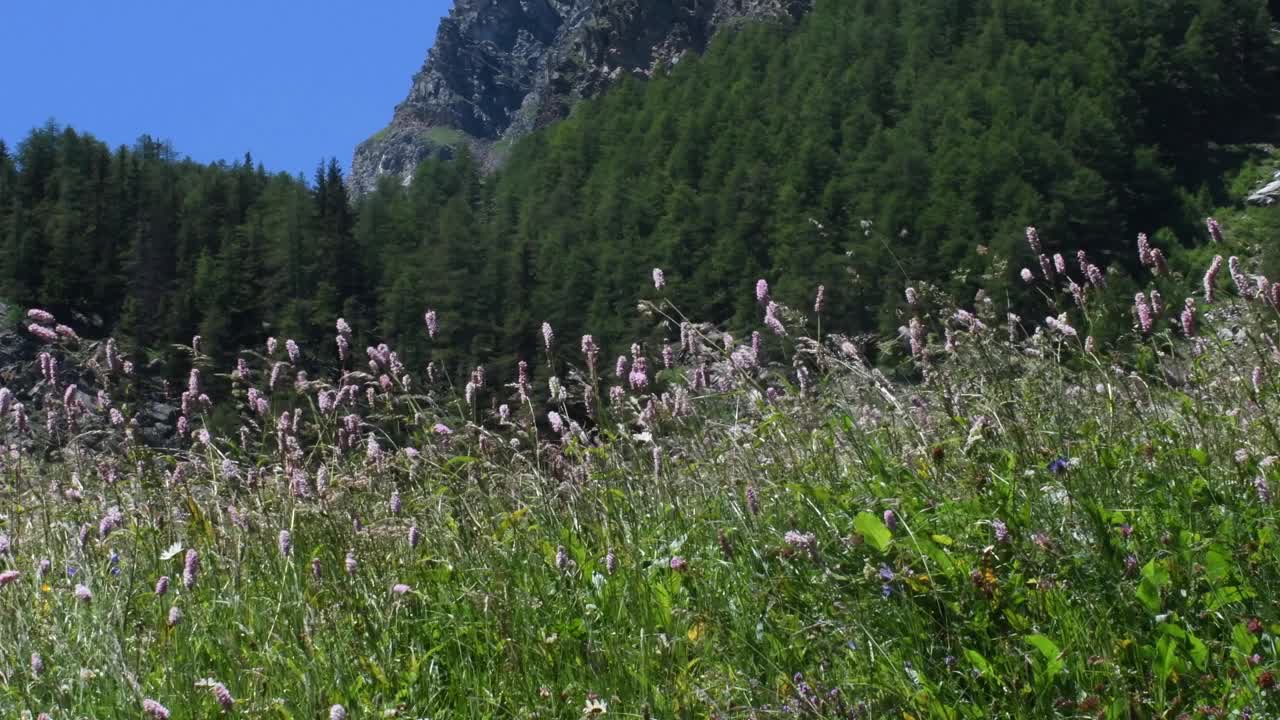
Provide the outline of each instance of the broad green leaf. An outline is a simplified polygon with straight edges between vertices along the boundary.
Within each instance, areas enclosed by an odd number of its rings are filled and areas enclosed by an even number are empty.
[[[991,670],[990,665],[984,657],[979,653],[970,649],[965,649],[964,652],[966,657],[976,670],[983,675],[991,675]]]
[[[1217,550],[1213,549],[1206,552],[1205,559],[1205,568],[1206,574],[1209,580],[1214,583],[1220,582],[1228,578],[1230,574],[1230,566],[1225,555]]]
[[[855,518],[854,529],[874,548],[880,552],[884,552],[892,543],[892,534],[880,518],[870,512],[861,512]]]
[[[1243,590],[1239,586],[1229,585],[1211,590],[1206,594],[1206,609],[1212,612],[1232,603],[1241,602],[1248,598],[1253,596],[1253,593]]]
[[[1038,634],[1025,636],[1026,642],[1036,648],[1044,657],[1046,661],[1045,671],[1047,680],[1051,680],[1063,669],[1064,664],[1061,658],[1062,652],[1055,643],[1046,636]]]
[[[1252,654],[1258,642],[1257,637],[1250,632],[1245,624],[1239,623],[1232,628],[1232,635],[1233,643],[1237,649],[1244,655],[1248,655]]]
[[[1189,654],[1196,667],[1202,671],[1206,669],[1209,652],[1204,642],[1192,634],[1188,634],[1187,639],[1190,645]]]
[[[1152,612],[1158,612],[1161,606],[1160,590],[1169,582],[1169,575],[1162,565],[1158,564],[1155,560],[1151,560],[1144,567],[1142,571],[1142,578],[1136,592],[1138,599]]]
[[[1153,662],[1153,671],[1163,684],[1167,682],[1173,670],[1176,656],[1176,641],[1168,636],[1163,636],[1157,641],[1155,658]]]
[[[1046,660],[1056,660],[1061,654],[1060,649],[1051,639],[1044,635],[1040,634],[1027,635],[1025,641],[1034,647],[1044,656]]]

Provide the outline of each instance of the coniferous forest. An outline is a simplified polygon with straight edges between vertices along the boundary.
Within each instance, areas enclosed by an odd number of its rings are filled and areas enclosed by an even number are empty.
[[[424,309],[435,308],[443,321],[434,358],[451,367],[533,354],[537,326],[550,317],[567,336],[590,331],[603,343],[629,342],[641,329],[633,311],[654,266],[666,268],[678,306],[742,324],[755,312],[747,287],[755,276],[769,275],[778,298],[802,305],[817,283],[826,284],[834,330],[884,331],[900,325],[901,291],[908,281],[931,280],[947,290],[990,294],[1033,305],[1037,298],[1017,280],[1019,268],[1037,263],[1020,240],[1022,227],[1035,223],[1051,249],[1083,248],[1105,268],[1134,270],[1133,236],[1144,231],[1169,250],[1174,268],[1199,266],[1205,213],[1238,200],[1228,188],[1230,172],[1247,160],[1247,147],[1277,127],[1276,57],[1269,38],[1273,23],[1264,0],[930,0],[919,2],[826,0],[797,25],[759,24],[721,35],[703,57],[687,57],[650,80],[625,79],[602,98],[581,104],[570,118],[509,147],[501,170],[487,175],[469,155],[424,163],[408,188],[390,180],[366,197],[351,198],[336,162],[322,163],[311,180],[271,173],[251,160],[207,165],[185,160],[173,146],[150,138],[113,150],[86,133],[51,124],[0,150],[0,298],[81,315],[86,335],[115,334],[134,352],[164,361],[169,345],[199,333],[214,356],[280,334],[315,347],[329,344],[333,317],[345,317],[359,334],[389,339],[410,359],[430,349],[421,328]],[[992,274],[973,248],[1007,258],[1004,272]]]

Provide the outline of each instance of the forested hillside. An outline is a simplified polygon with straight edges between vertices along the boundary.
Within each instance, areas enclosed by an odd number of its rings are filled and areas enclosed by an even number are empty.
[[[333,359],[332,320],[343,315],[363,335],[384,337],[415,362],[427,353],[449,365],[534,355],[535,327],[552,318],[566,337],[589,331],[605,344],[629,343],[649,326],[632,311],[654,267],[666,268],[671,300],[695,314],[743,323],[756,312],[746,284],[765,275],[780,300],[804,306],[818,282],[827,286],[828,323],[843,331],[882,330],[900,325],[901,290],[908,280],[933,280],[957,291],[982,289],[1019,307],[1039,300],[1016,279],[1022,266],[1039,267],[1022,240],[1022,227],[1037,224],[1049,253],[1082,248],[1097,265],[1123,271],[1137,267],[1132,238],[1147,231],[1180,268],[1181,249],[1205,240],[1201,218],[1215,206],[1237,201],[1223,180],[1243,156],[1230,148],[1276,138],[1276,54],[1265,0],[858,0],[824,0],[799,24],[757,24],[720,36],[703,58],[689,56],[652,81],[624,80],[605,97],[581,104],[571,118],[515,144],[501,173],[487,176],[470,157],[424,163],[407,189],[392,181],[353,202],[332,162],[309,183],[244,163],[207,166],[179,159],[171,147],[149,140],[114,151],[89,136],[49,125],[0,155],[0,298],[102,318],[102,327],[85,322],[85,334],[118,333],[136,348],[158,350],[198,332],[213,355],[275,335],[296,337],[318,357]],[[437,309],[442,331],[434,351],[420,327],[425,309]]]

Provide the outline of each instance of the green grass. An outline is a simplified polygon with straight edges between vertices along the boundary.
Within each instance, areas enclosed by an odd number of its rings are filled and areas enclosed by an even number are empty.
[[[600,400],[614,381],[612,366],[588,373],[573,344],[543,364],[566,378],[575,364],[587,380],[566,382],[570,397],[596,396],[597,421],[556,433],[546,411],[587,421],[581,402],[550,401],[541,387],[522,406],[511,388],[480,387],[472,410],[456,388],[415,377],[414,384],[358,393],[336,413],[319,411],[318,396],[339,373],[312,372],[314,387],[266,389],[271,360],[258,359],[234,396],[249,442],[232,435],[169,454],[137,447],[111,429],[99,451],[62,429],[39,440],[62,445],[65,461],[51,465],[18,451],[5,460],[0,514],[11,547],[0,563],[22,574],[0,590],[0,716],[48,712],[54,717],[141,717],[144,697],[163,703],[176,719],[216,717],[221,711],[201,680],[223,682],[237,701],[232,717],[323,718],[340,703],[352,718],[580,717],[594,698],[620,717],[1081,718],[1276,717],[1278,541],[1276,409],[1275,307],[1237,297],[1222,280],[1217,304],[1200,308],[1200,337],[1185,339],[1168,312],[1151,335],[1094,352],[1043,327],[1016,325],[1013,340],[986,304],[975,309],[987,329],[963,331],[948,304],[926,301],[912,311],[930,332],[927,349],[914,359],[895,348],[899,370],[925,374],[913,385],[893,384],[846,338],[819,338],[815,318],[780,308],[789,336],[763,338],[761,367],[735,368],[725,359],[719,333],[689,325],[693,349],[619,400]],[[265,393],[272,410],[262,417],[243,405],[250,383]],[[185,550],[198,551],[201,571],[191,589],[181,581]],[[303,415],[296,435],[281,430],[275,418],[286,409]],[[112,507],[124,522],[104,537],[98,525]],[[1146,373],[1134,371],[1134,346],[1155,359]],[[508,424],[488,410],[505,401],[514,408]],[[109,376],[112,395],[128,397],[128,382]],[[279,552],[279,531],[291,532],[291,555]],[[716,390],[694,381],[705,362]],[[353,436],[338,429],[348,413],[360,427]],[[72,593],[80,582],[94,592],[87,604]],[[172,579],[167,595],[153,592],[161,575]],[[1045,287],[1065,309],[1070,293]],[[29,670],[32,653],[42,656],[43,674]],[[1240,337],[1217,339],[1221,328],[1243,329]],[[290,492],[295,472],[308,492]],[[307,358],[313,369],[335,358]]]
[[[465,145],[470,137],[467,133],[448,127],[433,127],[419,133],[419,138],[424,141],[444,146],[455,147]]]

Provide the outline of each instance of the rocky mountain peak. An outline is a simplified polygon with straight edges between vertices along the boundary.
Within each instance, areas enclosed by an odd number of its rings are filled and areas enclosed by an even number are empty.
[[[357,192],[371,191],[381,176],[394,176],[407,183],[418,163],[432,156],[447,157],[466,145],[490,168],[501,162],[504,148],[513,140],[566,115],[575,101],[596,95],[624,73],[647,75],[664,64],[675,63],[686,52],[701,52],[716,32],[743,20],[798,17],[812,6],[812,0],[457,0],[448,17],[441,21],[434,43],[421,70],[415,75],[408,97],[396,107],[391,124],[356,148],[350,177]]]

